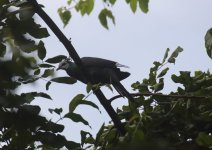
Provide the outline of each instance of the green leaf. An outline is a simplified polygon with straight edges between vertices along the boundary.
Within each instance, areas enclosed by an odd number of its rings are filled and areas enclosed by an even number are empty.
[[[73,112],[82,100],[85,96],[84,94],[79,94],[77,95],[73,98],[69,104],[69,112]]]
[[[71,77],[59,77],[51,79],[51,81],[59,83],[68,84],[73,84],[77,82],[77,80]]]
[[[67,113],[64,117],[64,118],[68,118],[75,122],[82,122],[84,124],[89,126],[89,123],[84,119],[83,118],[80,114],[75,113],[71,112]]]
[[[96,139],[94,144],[96,147],[100,145],[101,144],[100,141],[102,135],[104,131],[105,125],[104,123],[103,123],[96,136]]]
[[[74,112],[74,111],[76,108],[78,106],[84,104],[82,105],[87,105],[97,109],[99,110],[99,107],[97,105],[90,101],[84,100],[82,99],[86,96],[82,94],[78,94],[78,95],[74,97],[71,101],[69,105],[69,112]]]
[[[169,68],[168,67],[164,69],[159,73],[160,74],[156,77],[158,78],[162,77],[168,72]]]
[[[144,12],[145,13],[149,12],[148,11],[148,6],[149,0],[138,0],[139,2],[139,4],[140,10]]]
[[[207,32],[205,36],[205,45],[208,56],[212,59],[212,28],[210,28]]]
[[[164,81],[163,80],[165,79],[161,78],[160,77],[159,83],[155,84],[153,87],[155,93],[162,90],[164,86]]]
[[[113,6],[115,4],[116,0],[109,0],[109,1]]]
[[[88,84],[87,82],[86,91],[88,93],[92,90],[93,86],[90,82]]]
[[[46,50],[44,46],[44,44],[41,40],[38,45],[38,56],[42,61],[46,56]]]
[[[87,144],[86,139],[87,139],[87,135],[89,135],[89,137],[92,137],[92,134],[88,132],[82,130],[80,131],[81,137],[81,145],[84,146],[82,145]]]
[[[64,27],[67,25],[71,18],[71,13],[66,7],[62,7],[58,9],[58,13],[64,25]]]
[[[197,139],[196,137],[196,143],[197,141],[198,145],[203,146],[210,148],[212,145],[212,136],[206,133],[202,132],[201,131],[198,135]]]
[[[87,0],[88,5],[87,9],[87,13],[88,15],[92,12],[94,5],[94,0]]]
[[[43,74],[42,77],[45,78],[53,75],[54,71],[54,69],[46,69]]]
[[[166,60],[168,56],[168,54],[170,50],[168,47],[164,55],[164,57],[162,63],[163,64]]]
[[[179,54],[179,53],[183,51],[184,50],[180,47],[177,47],[176,49],[171,55],[168,60],[169,63],[175,63],[175,60]]]
[[[40,24],[35,23],[34,19],[31,16],[29,19],[25,20],[22,21],[20,25],[21,26],[23,26],[28,33],[35,38],[39,39],[48,37],[49,35],[48,30],[46,28],[42,28]],[[33,15],[34,12],[32,11],[31,10],[30,15]],[[26,15],[25,13],[24,15]]]
[[[34,71],[34,75],[39,75],[40,73],[40,69],[38,69]]]
[[[67,57],[63,55],[59,55],[54,57],[53,57],[46,60],[45,62],[47,62],[53,64],[61,62],[62,60],[67,58]]]
[[[80,11],[80,12],[82,16],[86,14],[88,14],[88,15],[92,12],[94,5],[94,0],[88,0],[84,1],[80,0],[77,4],[75,8],[76,8],[76,11]]]
[[[115,23],[115,19],[111,11],[105,8],[106,9],[104,9],[100,12],[99,17],[100,22],[104,28],[105,27],[107,29],[108,29],[108,25],[107,18],[111,19],[114,25]]]
[[[36,98],[34,97],[41,97],[52,100],[52,99],[47,93],[39,92],[40,93],[36,92],[30,92],[28,93],[22,93],[21,96],[22,96],[29,102],[30,102]]]
[[[136,12],[137,6],[137,0],[130,0],[130,5],[131,9],[133,12],[134,14]]]
[[[70,5],[71,5],[72,1],[73,0],[67,0],[67,4]]]
[[[4,57],[4,56],[6,53],[6,46],[4,44],[0,43],[0,57]]]

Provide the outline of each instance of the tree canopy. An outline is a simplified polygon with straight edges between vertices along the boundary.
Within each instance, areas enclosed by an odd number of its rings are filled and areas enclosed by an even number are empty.
[[[86,88],[88,95],[77,93],[72,99],[69,104],[69,112],[62,116],[63,108],[49,108],[49,112],[60,116],[60,120],[67,118],[74,122],[80,122],[87,126],[90,126],[88,121],[84,119],[81,115],[75,112],[76,108],[81,105],[86,105],[99,110],[99,106],[87,99],[90,94],[95,94],[111,118],[112,124],[103,124],[95,136],[86,131],[81,130],[81,142],[67,140],[65,136],[61,132],[68,127],[48,119],[40,114],[41,108],[37,105],[32,105],[31,102],[37,97],[48,99],[52,99],[48,92],[52,82],[71,85],[76,83],[76,79],[67,76],[61,77],[54,77],[55,65],[68,56],[60,55],[50,58],[46,58],[46,54],[49,50],[45,48],[45,43],[41,40],[50,36],[47,29],[38,24],[33,15],[38,14],[62,43],[73,60],[79,67],[86,79],[86,72],[74,47],[57,26],[45,12],[36,0],[0,0],[0,20],[0,147],[5,150],[36,149],[40,149],[47,150],[64,148],[69,149],[104,149],[108,150],[112,149],[117,150],[126,149],[162,149],[179,150],[186,149],[210,149],[212,146],[212,138],[211,134],[212,128],[212,75],[209,70],[205,72],[198,70],[194,72],[182,71],[171,76],[172,81],[176,84],[178,90],[165,94],[161,93],[164,87],[164,80],[170,67],[166,64],[175,64],[178,56],[184,50],[180,46],[173,50],[167,49],[162,60],[163,61],[154,61],[149,73],[149,77],[145,78],[141,81],[135,81],[132,85],[134,101],[127,104],[116,110],[112,106],[113,102],[122,97],[118,94],[110,99],[106,98],[98,85],[87,84]],[[83,15],[92,13],[95,4],[95,0],[82,0],[76,1],[68,0],[67,5],[58,9],[58,13],[65,27],[71,18],[71,11],[76,11]],[[104,28],[108,29],[108,18],[115,24],[115,18],[112,12],[112,6],[116,4],[116,0],[102,0],[104,6],[98,16],[101,24]],[[35,83],[42,79],[47,80],[46,85],[46,91],[41,92],[33,91],[19,94],[16,92],[21,86]],[[148,13],[148,0],[126,0],[126,4],[130,6],[133,13],[139,8],[144,13]],[[208,29],[205,38],[205,45],[208,56],[212,59],[212,29]]]

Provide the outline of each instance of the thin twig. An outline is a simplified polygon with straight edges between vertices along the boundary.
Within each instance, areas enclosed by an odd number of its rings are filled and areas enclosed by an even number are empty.
[[[142,96],[157,96],[171,98],[176,98],[191,99],[197,99],[202,98],[206,99],[210,97],[208,96],[196,96],[182,95],[170,95],[155,93],[131,93],[129,94],[133,97]],[[115,96],[109,99],[110,102],[114,101],[114,100],[122,97],[124,96],[118,95]],[[212,98],[212,95],[211,96]]]

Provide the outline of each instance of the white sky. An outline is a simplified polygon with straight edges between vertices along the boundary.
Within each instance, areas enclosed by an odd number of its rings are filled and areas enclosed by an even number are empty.
[[[116,24],[114,27],[111,23],[109,31],[104,29],[100,24],[98,20],[98,13],[102,8],[102,4],[98,3],[89,17],[86,16],[82,17],[78,14],[74,13],[70,22],[66,28],[63,28],[63,25],[57,13],[57,8],[65,4],[65,0],[56,1],[38,0],[46,7],[45,10],[55,22],[68,38],[72,38],[72,42],[80,57],[87,56],[100,57],[117,61],[130,67],[129,71],[132,75],[121,83],[131,92],[131,83],[139,81],[148,76],[149,70],[155,60],[162,60],[166,48],[169,48],[173,51],[177,46],[181,46],[184,50],[178,58],[175,65],[171,65],[171,69],[168,75],[166,76],[164,93],[176,89],[176,85],[173,84],[170,79],[171,73],[179,74],[179,71],[192,71],[199,70],[206,71],[211,68],[212,63],[206,53],[204,45],[204,37],[206,32],[212,25],[211,17],[212,11],[211,7],[212,5],[212,0],[206,0],[202,1],[198,0],[158,0],[156,1],[150,0],[149,12],[145,14],[138,10],[134,15],[131,11],[129,6],[123,1],[118,1],[113,9],[113,13],[116,19]],[[91,96],[87,99],[96,103],[100,108],[102,114],[90,107],[84,106],[77,108],[76,112],[81,114],[91,125],[92,129],[79,123],[74,123],[68,119],[58,122],[65,124],[66,127],[63,133],[68,139],[80,142],[80,130],[89,131],[95,135],[104,121],[107,124],[110,119],[99,103],[95,96]],[[79,82],[72,86],[53,83],[47,93],[52,96],[53,101],[42,99],[36,100],[32,103],[42,105],[42,114],[50,119],[57,120],[58,116],[54,117],[48,112],[48,108],[58,108],[62,107],[65,113],[67,113],[70,100],[78,93],[82,93],[86,94],[85,85]],[[60,54],[65,55],[69,54],[53,33],[49,30],[51,36],[44,40],[47,49],[48,57],[52,57]],[[33,86],[33,90],[40,91],[45,91],[45,81],[40,81],[39,85]],[[126,102],[123,98],[113,103],[113,107],[121,106]],[[108,98],[114,95],[106,88],[102,88]],[[65,72],[61,71],[56,76],[66,76]],[[38,16],[38,20],[45,26],[46,26]],[[25,86],[26,91],[32,89]]]

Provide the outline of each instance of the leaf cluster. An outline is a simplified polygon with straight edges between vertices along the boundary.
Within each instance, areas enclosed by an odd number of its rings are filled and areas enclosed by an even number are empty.
[[[67,25],[70,20],[72,15],[71,15],[74,10],[78,13],[79,13],[83,16],[86,15],[90,15],[93,10],[94,10],[95,2],[94,0],[78,0],[76,1],[70,0],[67,1],[67,6],[60,7],[58,10],[58,13],[64,25],[64,27]],[[104,28],[109,29],[108,24],[108,19],[109,21],[110,19],[115,26],[115,18],[112,12],[112,7],[116,4],[117,0],[102,0],[103,6],[99,13],[98,18],[101,24]],[[148,12],[148,8],[149,0],[125,0],[126,4],[129,5],[133,13],[135,13],[137,9],[138,6],[142,12],[146,13]]]

